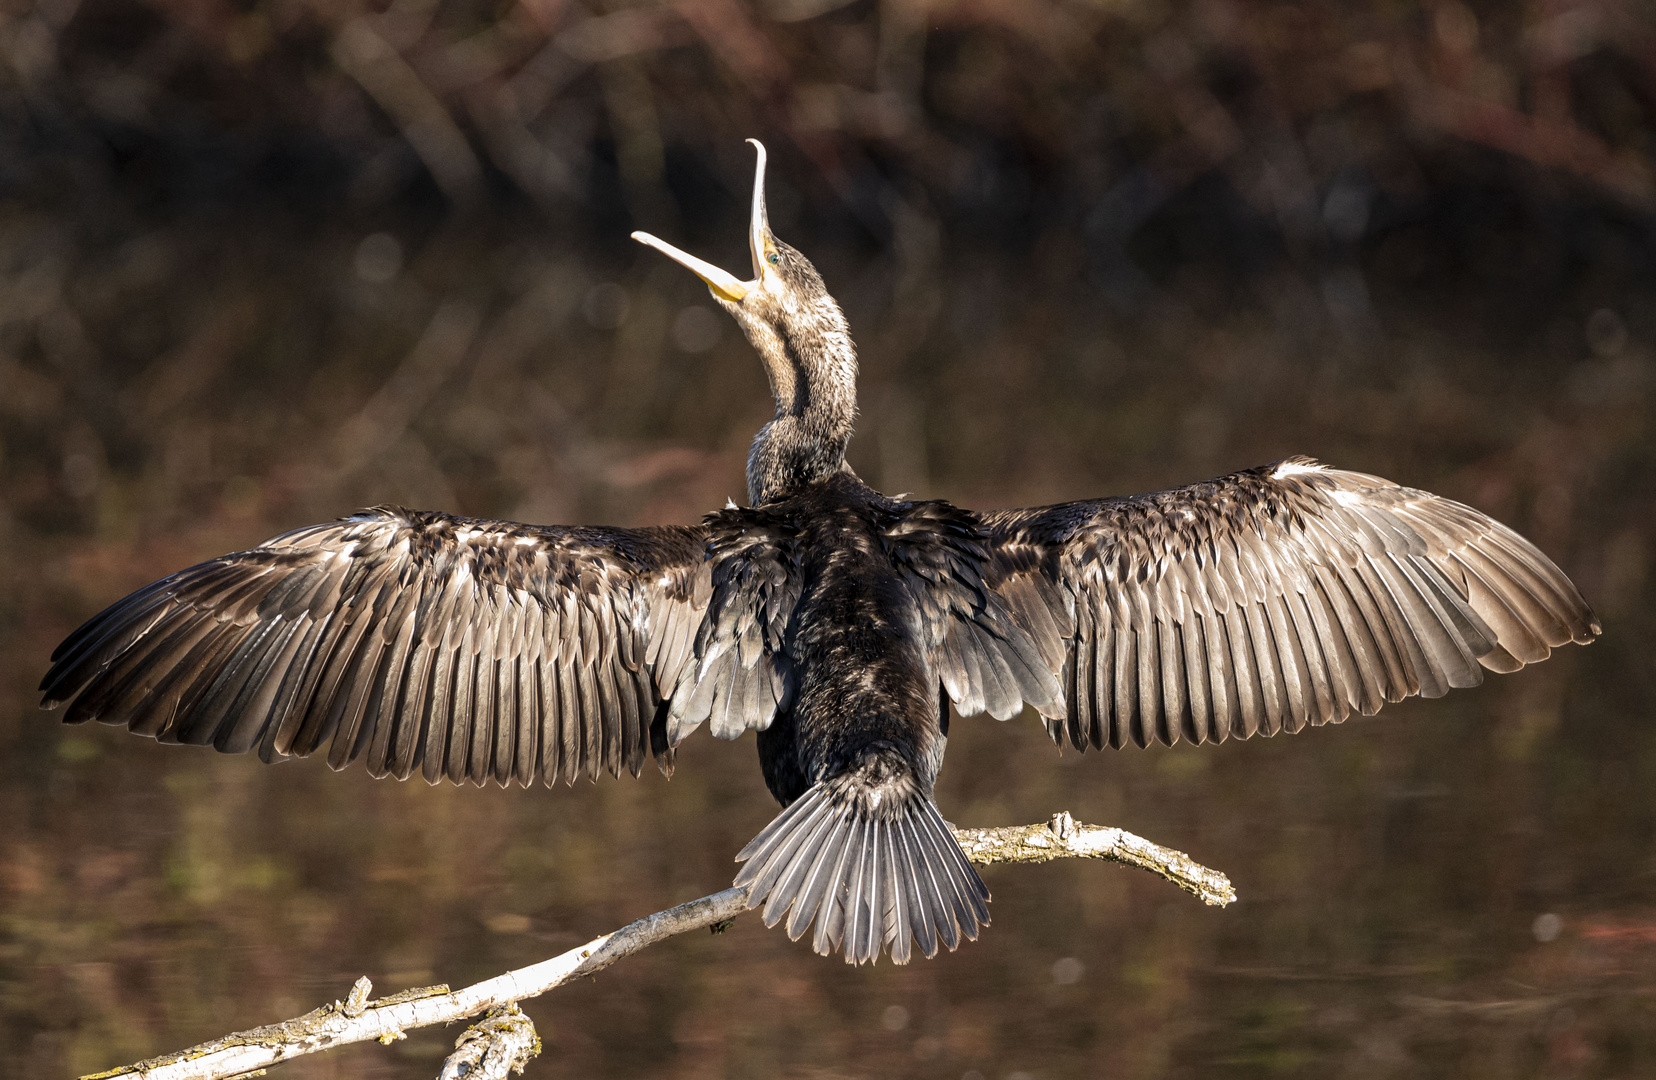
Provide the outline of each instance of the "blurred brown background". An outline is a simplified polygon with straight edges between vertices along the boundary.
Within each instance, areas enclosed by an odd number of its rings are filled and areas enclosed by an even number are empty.
[[[149,579],[291,527],[385,502],[545,522],[689,522],[741,491],[744,448],[770,407],[753,354],[692,276],[625,238],[644,227],[740,272],[751,158],[744,136],[769,143],[773,226],[821,267],[863,348],[862,419],[852,461],[876,486],[978,506],[1030,504],[1182,483],[1301,451],[1474,503],[1540,542],[1600,608],[1604,641],[1483,687],[1289,740],[1059,758],[1031,720],[958,722],[938,796],[959,824],[1029,823],[1062,809],[1176,846],[1234,876],[1242,902],[1212,911],[1151,877],[1104,864],[992,870],[994,924],[981,942],[930,962],[852,971],[746,919],[723,937],[683,937],[530,1006],[548,1045],[530,1075],[626,1077],[1631,1077],[1656,1073],[1656,771],[1650,570],[1656,529],[1656,14],[1638,2],[1019,0],[397,0],[389,5],[315,0],[14,0],[0,8],[0,962],[0,1061],[13,1077],[83,1073],[287,1016],[340,996],[364,972],[382,989],[484,978],[730,881],[733,854],[772,814],[750,743],[689,742],[677,773],[548,792],[432,788],[170,747],[37,713],[33,690],[53,645],[82,618]],[[293,1077],[431,1077],[454,1032],[426,1032],[285,1067]]]

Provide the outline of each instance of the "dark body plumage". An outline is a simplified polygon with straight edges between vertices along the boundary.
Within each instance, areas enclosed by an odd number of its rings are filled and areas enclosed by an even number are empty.
[[[804,256],[775,241],[764,220],[761,158],[750,237],[756,280],[747,283],[647,237],[700,274],[749,335],[769,374],[778,412],[756,438],[748,469],[751,508],[726,507],[697,526],[632,529],[539,527],[383,507],[294,532],[172,575],[109,607],[60,644],[42,687],[46,707],[70,703],[64,720],[124,724],[140,734],[274,759],[322,750],[337,769],[362,756],[375,775],[526,784],[640,770],[648,752],[670,774],[674,747],[704,722],[721,739],[756,730],[766,783],[786,809],[739,854],[750,903],[822,952],[839,949],[853,962],[954,947],[988,921],[987,894],[931,799],[945,749],[949,711],[1008,719],[1030,706],[1053,739],[1081,749],[1242,738],[1334,722],[1416,693],[1434,697],[1597,636],[1599,623],[1563,572],[1519,535],[1460,503],[1299,458],[1162,493],[984,513],[878,495],[843,463],[855,407],[855,353],[839,310]]]

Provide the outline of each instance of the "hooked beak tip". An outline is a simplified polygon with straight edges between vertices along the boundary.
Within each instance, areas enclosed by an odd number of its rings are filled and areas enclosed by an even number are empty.
[[[763,280],[765,271],[765,248],[769,230],[764,188],[767,157],[766,149],[759,140],[752,138],[745,140],[756,149],[756,159],[750,221],[750,251],[756,280]]]

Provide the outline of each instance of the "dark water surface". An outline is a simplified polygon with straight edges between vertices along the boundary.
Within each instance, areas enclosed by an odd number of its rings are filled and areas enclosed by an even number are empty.
[[[1423,297],[1373,278],[1375,334],[1344,338],[1311,295],[1284,310],[1241,296],[1115,320],[1089,284],[943,242],[918,256],[823,246],[819,260],[864,346],[863,415],[853,461],[871,483],[977,506],[1028,504],[1181,483],[1301,451],[1437,491],[1484,508],[1539,541],[1601,610],[1605,639],[1479,688],[1288,739],[1059,757],[1032,719],[957,721],[937,798],[964,825],[1038,822],[1059,809],[1179,848],[1232,875],[1241,902],[1217,911],[1142,873],[1104,863],[989,869],[993,923],[981,941],[934,960],[853,971],[745,918],[724,936],[686,935],[529,1005],[547,1046],[530,1074],[615,1077],[1642,1076],[1656,1070],[1656,732],[1651,720],[1652,350],[1656,293],[1569,300],[1513,344],[1455,330]],[[640,915],[728,885],[735,851],[773,815],[751,744],[693,737],[675,774],[528,791],[439,788],[154,744],[101,726],[69,730],[36,709],[33,689],[53,645],[82,618],[131,589],[186,564],[367,503],[394,502],[537,521],[687,522],[741,491],[741,456],[768,409],[759,365],[689,277],[615,237],[584,255],[546,240],[436,235],[384,282],[358,229],[284,248],[280,237],[127,236],[53,263],[51,223],[15,213],[0,239],[6,267],[0,496],[0,1058],[11,1076],[88,1072],[309,1010],[369,974],[380,992],[441,981],[457,986],[549,956]],[[286,1065],[292,1077],[431,1077],[452,1029]],[[733,263],[742,251],[736,231],[707,253]]]

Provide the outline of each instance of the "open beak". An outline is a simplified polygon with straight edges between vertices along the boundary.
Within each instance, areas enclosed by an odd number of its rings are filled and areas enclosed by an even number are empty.
[[[767,154],[764,146],[756,138],[748,140],[757,152],[751,207],[749,233],[750,253],[756,285],[764,281],[766,267],[766,255],[770,247],[770,236],[765,199],[765,177]]]
[[[733,275],[646,232],[634,231],[631,238],[656,249],[693,272],[705,282],[716,297],[738,303],[750,292],[761,288],[766,265],[765,258],[770,242],[764,194],[764,178],[767,158],[765,147],[755,139],[748,139],[758,152],[750,220],[749,238],[754,278],[744,282]]]

